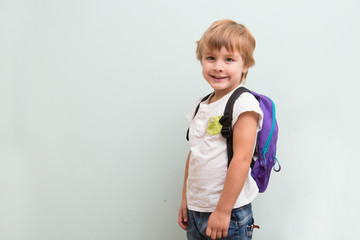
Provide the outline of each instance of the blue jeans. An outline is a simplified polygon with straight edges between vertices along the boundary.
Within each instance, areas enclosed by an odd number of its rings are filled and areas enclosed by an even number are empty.
[[[253,224],[254,222],[251,204],[244,205],[245,206],[232,210],[230,223],[227,237],[220,239],[233,240],[252,240]],[[206,231],[208,219],[211,213],[205,212],[199,212],[188,210],[188,215],[187,236],[188,240],[208,240],[212,238],[206,236]]]

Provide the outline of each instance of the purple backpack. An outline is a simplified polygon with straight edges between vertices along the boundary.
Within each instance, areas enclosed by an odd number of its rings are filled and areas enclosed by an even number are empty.
[[[218,121],[223,125],[221,132],[222,136],[227,139],[227,143],[228,165],[233,157],[233,141],[232,136],[233,132],[232,125],[232,119],[233,107],[236,100],[242,93],[247,92],[251,93],[258,101],[263,113],[263,123],[261,131],[257,134],[257,142],[255,152],[258,156],[257,160],[252,159],[251,168],[251,174],[256,182],[260,192],[264,192],[268,186],[271,170],[278,172],[282,169],[276,157],[276,145],[278,134],[278,127],[275,115],[275,106],[272,100],[264,95],[258,94],[243,87],[240,87],[234,91],[230,97],[226,105],[223,117]],[[205,101],[211,94],[209,94],[201,100],[201,102]],[[200,102],[195,111],[194,117],[199,109]],[[277,162],[279,168],[274,168]],[[188,128],[187,139],[189,140],[188,136],[189,130]]]

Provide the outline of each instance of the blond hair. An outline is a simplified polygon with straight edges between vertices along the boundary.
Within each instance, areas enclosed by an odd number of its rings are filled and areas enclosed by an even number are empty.
[[[243,64],[244,67],[248,68],[252,67],[255,63],[253,56],[256,44],[255,39],[248,29],[244,25],[236,23],[235,21],[227,19],[223,19],[214,22],[205,32],[197,43],[196,56],[201,63],[203,58],[203,53],[206,51],[210,51],[210,52],[215,50],[220,51],[223,46],[228,51],[232,53],[236,51],[242,56]],[[241,77],[241,81],[246,79],[247,72]]]

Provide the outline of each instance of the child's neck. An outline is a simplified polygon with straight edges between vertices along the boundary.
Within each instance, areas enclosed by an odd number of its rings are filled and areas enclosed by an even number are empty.
[[[214,90],[214,93],[210,96],[209,103],[211,103],[215,102],[219,100],[226,95],[232,91],[242,85],[240,84],[238,84],[231,88],[222,90]]]

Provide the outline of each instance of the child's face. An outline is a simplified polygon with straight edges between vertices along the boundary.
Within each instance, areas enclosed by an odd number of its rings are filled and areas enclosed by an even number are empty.
[[[228,52],[225,47],[221,47],[220,51],[204,52],[202,61],[201,63],[203,71],[203,75],[206,80],[214,90],[216,94],[220,95],[219,97],[223,96],[230,92],[234,89],[239,86],[242,73],[246,72],[248,68],[244,68],[242,58],[240,54],[236,51],[232,53]]]

